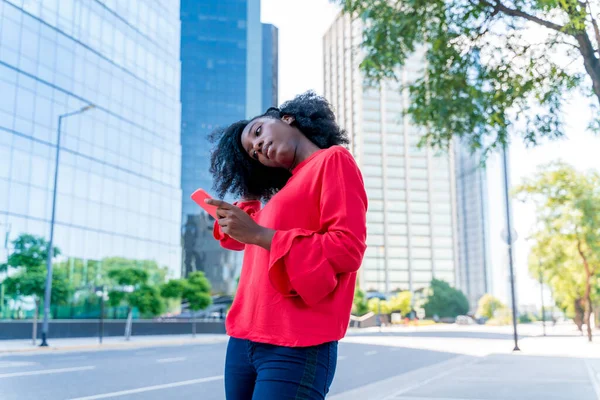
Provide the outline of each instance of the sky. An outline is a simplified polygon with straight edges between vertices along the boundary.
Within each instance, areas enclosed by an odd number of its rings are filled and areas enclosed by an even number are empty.
[[[326,0],[262,0],[261,17],[263,22],[275,24],[279,29],[279,97],[280,103],[310,89],[323,93],[323,55],[322,38],[338,13],[339,8]],[[516,138],[510,150],[510,161],[511,181],[514,186],[535,173],[538,167],[553,161],[562,160],[582,171],[594,168],[600,168],[598,153],[600,149],[600,138],[584,130],[591,116],[587,101],[580,97],[574,97],[565,109],[567,128],[567,137],[561,140],[546,143],[534,148],[527,148]],[[519,238],[515,244],[515,263],[519,304],[540,304],[540,288],[536,281],[529,277],[527,265],[529,246],[526,239],[531,232],[535,222],[534,207],[513,201],[513,221]],[[502,185],[501,181],[489,181],[489,185]],[[490,235],[500,236],[500,232],[490,232]],[[497,194],[493,187],[490,193]],[[546,299],[550,295],[546,291]]]

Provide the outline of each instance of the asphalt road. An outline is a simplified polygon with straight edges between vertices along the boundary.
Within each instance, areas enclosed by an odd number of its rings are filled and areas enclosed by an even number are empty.
[[[59,352],[12,355],[0,357],[0,399],[5,400],[84,400],[111,398],[130,399],[188,399],[219,400],[224,399],[223,378],[225,343],[190,345],[78,352]],[[338,366],[330,394],[336,394],[457,357],[453,353],[394,347],[375,346],[363,344],[341,343],[339,349]]]

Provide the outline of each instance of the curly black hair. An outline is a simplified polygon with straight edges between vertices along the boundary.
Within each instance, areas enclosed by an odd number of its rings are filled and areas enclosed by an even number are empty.
[[[251,158],[243,149],[241,143],[241,135],[244,129],[249,123],[258,118],[267,117],[279,119],[286,115],[294,117],[292,125],[296,127],[310,140],[321,149],[328,148],[335,145],[345,145],[349,143],[345,130],[341,129],[337,123],[332,108],[327,100],[312,91],[308,91],[283,104],[279,108],[271,107],[265,113],[249,120],[242,120],[234,123],[227,127],[216,129],[210,136],[210,141],[216,144],[211,153],[211,164],[210,171],[214,179],[213,188],[221,199],[228,193],[244,198],[251,198],[267,201],[285,185],[292,174],[287,169],[266,167],[258,161]]]

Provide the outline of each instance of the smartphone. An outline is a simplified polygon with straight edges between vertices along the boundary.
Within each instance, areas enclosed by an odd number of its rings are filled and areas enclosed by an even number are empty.
[[[191,199],[207,212],[211,216],[216,219],[218,218],[216,213],[217,207],[212,205],[206,204],[204,200],[213,198],[204,190],[202,189],[198,189],[191,195]]]

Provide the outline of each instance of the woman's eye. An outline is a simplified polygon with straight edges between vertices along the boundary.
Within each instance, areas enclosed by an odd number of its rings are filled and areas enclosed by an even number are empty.
[[[261,128],[263,127],[258,127],[255,132],[255,133],[257,137],[260,136],[261,132]]]

